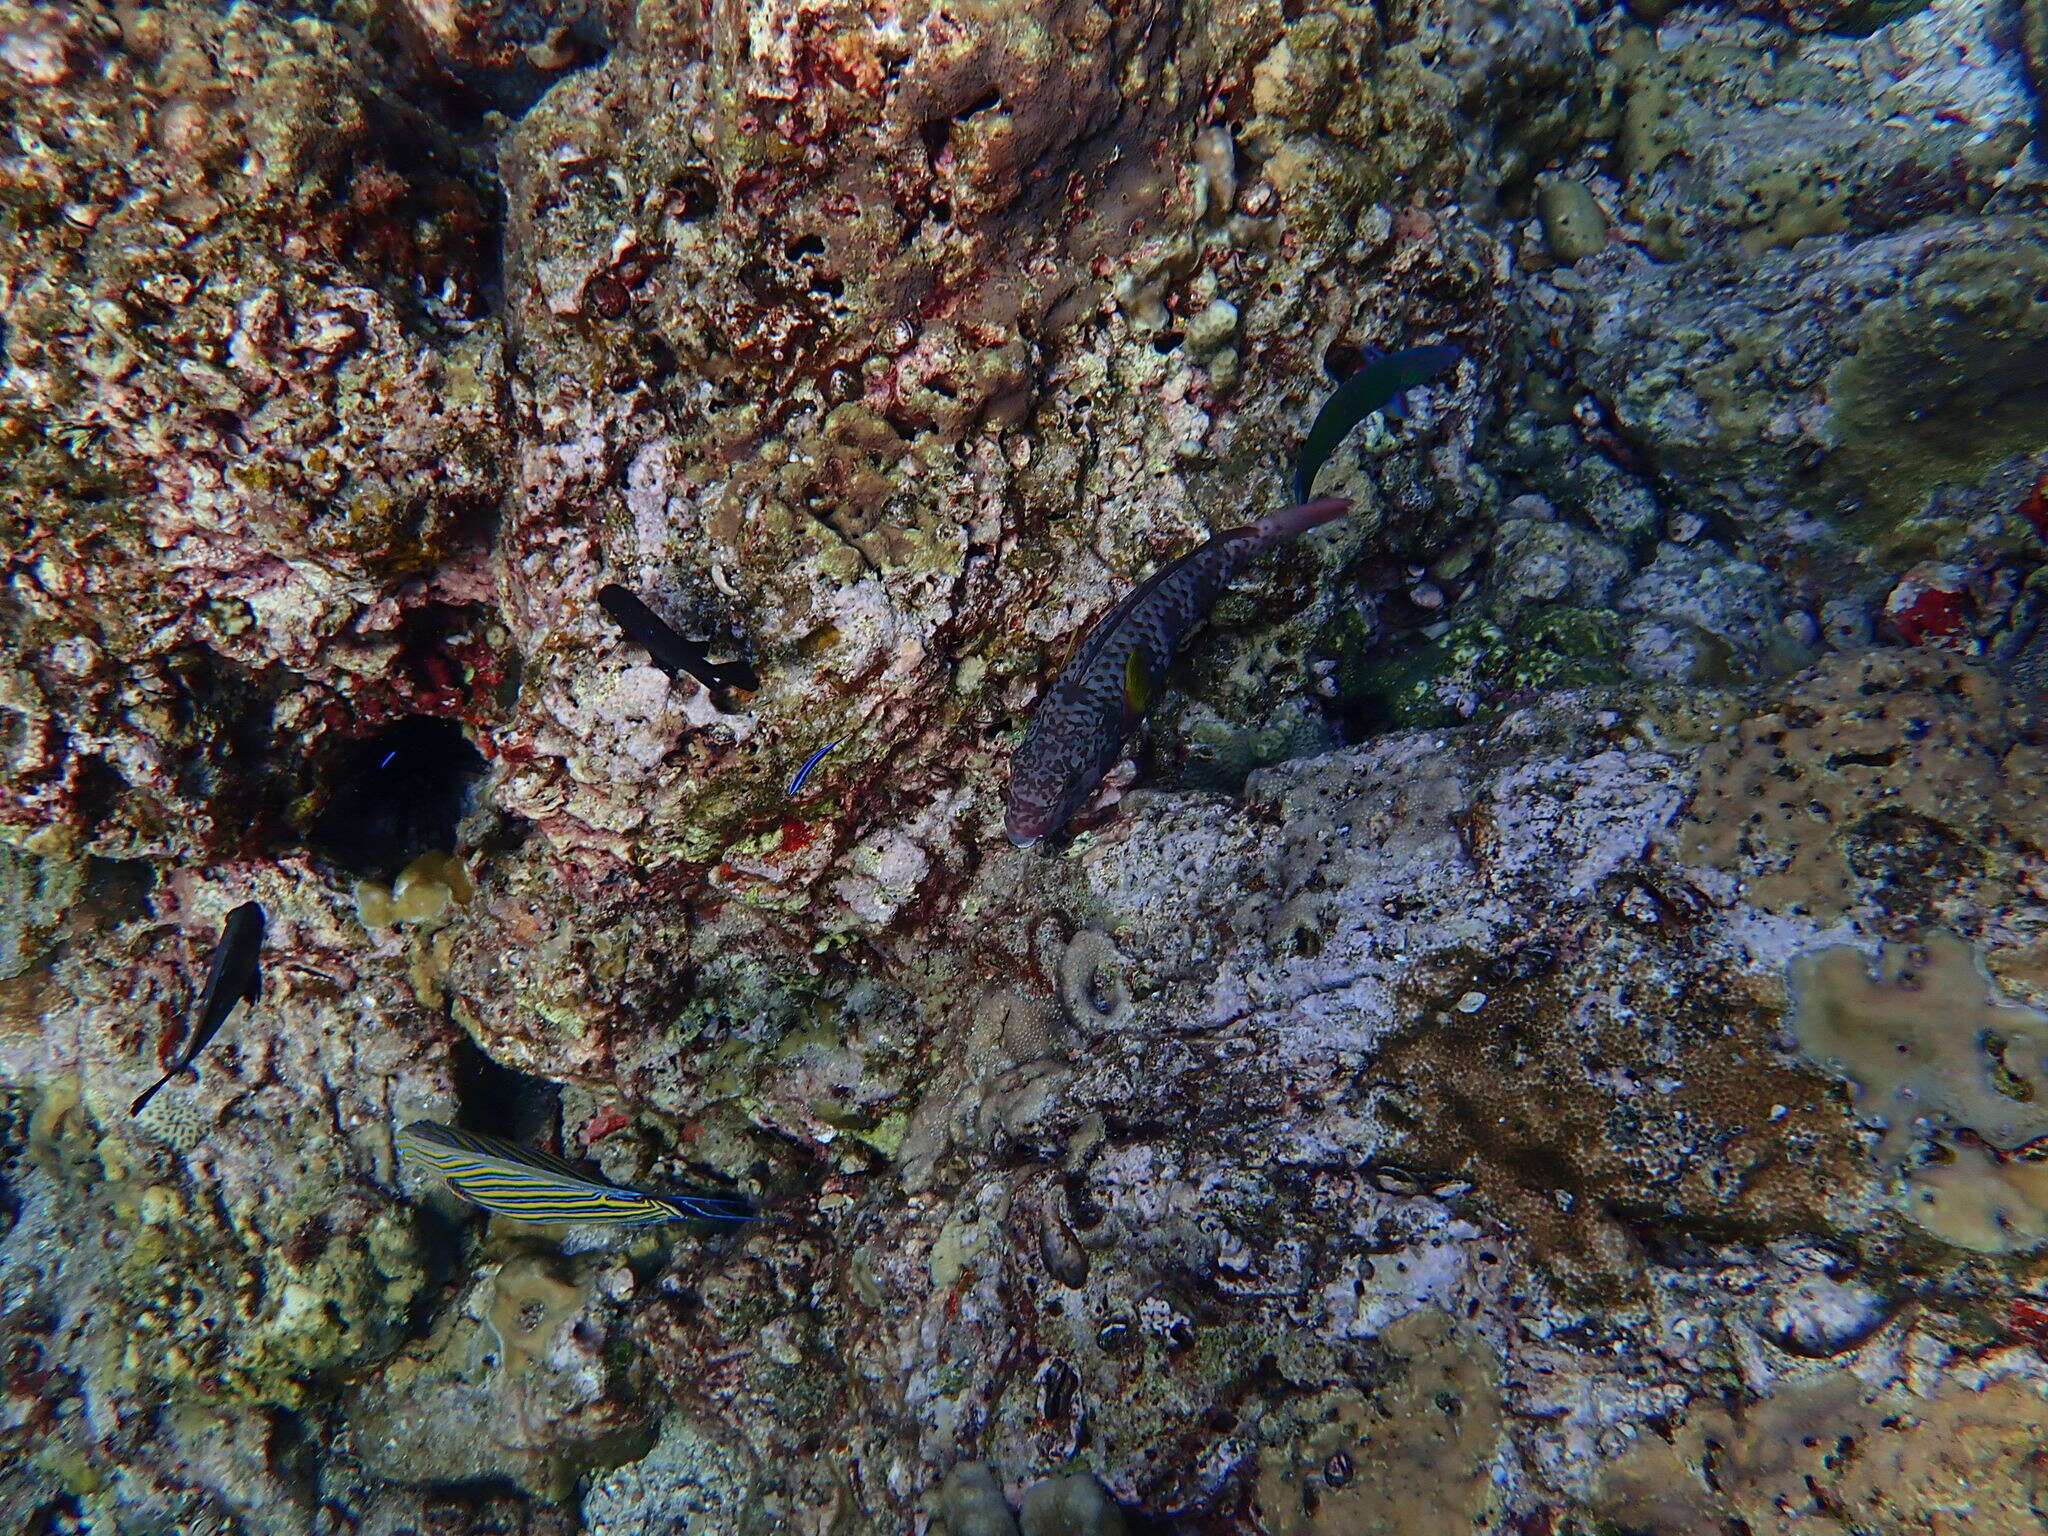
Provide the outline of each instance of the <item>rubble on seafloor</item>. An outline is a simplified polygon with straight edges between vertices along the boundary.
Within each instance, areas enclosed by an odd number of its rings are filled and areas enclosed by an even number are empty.
[[[2048,197],[2040,4],[1863,1],[691,0],[0,2],[0,1526],[28,1532],[1132,1536],[1728,1536],[2035,1532],[2048,1514],[2036,1429],[2048,1383],[2048,1188],[2038,1098],[2048,992],[2048,835],[2039,806],[2048,610]],[[1169,677],[1103,819],[1045,855],[1000,835],[1009,750],[1081,629],[1160,562],[1278,506],[1315,407],[1371,350],[1449,343],[1466,362],[1351,434],[1317,482],[1353,514],[1244,573]],[[735,1186],[766,1218],[745,1228],[534,1228],[480,1215],[398,1163],[393,1130],[421,1118],[553,1148],[634,1187]],[[268,918],[263,993],[138,1114],[128,1106],[174,1057],[226,915],[253,900]],[[634,594],[732,687],[654,665],[597,602],[608,583]]]

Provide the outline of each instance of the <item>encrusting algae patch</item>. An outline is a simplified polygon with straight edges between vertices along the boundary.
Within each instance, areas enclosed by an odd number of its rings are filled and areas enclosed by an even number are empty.
[[[433,922],[447,914],[453,906],[466,904],[475,893],[475,884],[462,860],[454,854],[432,851],[421,855],[400,872],[390,888],[370,879],[356,882],[354,893],[360,918],[366,929]]]
[[[1661,1434],[1646,1433],[1604,1472],[1593,1506],[1607,1529],[1654,1532],[1659,1536],[1719,1536],[1738,1531],[1840,1536],[1844,1533],[1970,1533],[1974,1536],[2015,1536],[2039,1530],[2038,1427],[2045,1407],[2036,1383],[2007,1378],[1973,1389],[1950,1384],[1924,1398],[1902,1388],[1876,1389],[1845,1372],[1794,1385],[1746,1406],[1703,1405]]]
[[[492,1293],[487,1319],[504,1348],[503,1365],[508,1374],[523,1374],[545,1355],[563,1326],[582,1309],[588,1296],[585,1288],[559,1278],[549,1260],[538,1256],[509,1259],[500,1267]]]
[[[1885,945],[1873,963],[1860,949],[1839,946],[1796,957],[1790,968],[1794,1032],[1808,1057],[1855,1082],[1859,1115],[1883,1130],[1876,1154],[1889,1167],[1904,1167],[1924,1133],[1948,1159],[1907,1171],[1903,1207],[1920,1226],[1948,1243],[1984,1252],[2018,1252],[2048,1240],[2048,1165],[2028,1160],[2025,1152],[2048,1134],[2048,1105],[2035,1098],[2048,1083],[2048,1014],[2001,998],[1968,942],[1939,932],[1918,945]],[[1956,1132],[1966,1132],[1974,1141],[1957,1143]]]
[[[1936,651],[1868,651],[1832,658],[1796,682],[1783,699],[1741,723],[1732,736],[1707,748],[1680,845],[1687,858],[1741,875],[1745,897],[1767,910],[1839,917],[1869,902],[1889,914],[1925,919],[1971,897],[2001,905],[2014,877],[2015,852],[2040,843],[2047,832],[2034,786],[2041,750],[2027,738],[2027,712],[1991,674]]]
[[[1502,1432],[1498,1363],[1489,1348],[1445,1313],[1429,1307],[1392,1323],[1379,1339],[1393,1358],[1390,1378],[1368,1397],[1344,1391],[1329,1395],[1327,1421],[1285,1446],[1269,1449],[1261,1458],[1255,1499],[1263,1528],[1278,1536],[1402,1536],[1426,1530],[1460,1531],[1489,1529],[1500,1504],[1491,1474]]]

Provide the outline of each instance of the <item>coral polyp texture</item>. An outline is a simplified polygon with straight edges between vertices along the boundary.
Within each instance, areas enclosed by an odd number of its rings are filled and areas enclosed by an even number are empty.
[[[2041,7],[1861,1],[415,0],[0,3],[0,1525],[10,1530],[875,1536],[1574,1536],[2037,1531],[2048,1328],[2048,830],[2037,791],[2048,746],[2048,441]],[[1315,487],[1350,515],[1241,571],[1150,693],[1089,805],[1034,851],[1002,836],[1012,754],[1083,634],[1152,573],[1219,533],[1281,514],[1318,412],[1381,353],[1457,362],[1314,448]],[[396,1132],[421,1121],[618,1190],[727,1194],[760,1220],[626,1228],[478,1210],[399,1161]],[[262,981],[182,1071],[224,923],[259,904]]]

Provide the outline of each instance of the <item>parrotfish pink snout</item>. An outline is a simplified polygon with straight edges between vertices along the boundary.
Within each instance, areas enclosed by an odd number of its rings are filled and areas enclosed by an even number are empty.
[[[1031,847],[1053,830],[1049,813],[1032,807],[1021,806],[1013,801],[1007,806],[1004,822],[1005,835],[1012,844],[1019,847]]]
[[[1300,504],[1246,526],[1225,531],[1158,570],[1096,622],[1039,705],[1013,758],[1004,829],[1011,843],[1026,847],[1060,830],[1085,805],[1116,760],[1126,736],[1146,712],[1174,655],[1233,577],[1270,547],[1347,514],[1349,498],[1325,498]]]

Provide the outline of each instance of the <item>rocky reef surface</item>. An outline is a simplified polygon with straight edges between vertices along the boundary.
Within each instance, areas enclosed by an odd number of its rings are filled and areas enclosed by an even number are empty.
[[[2048,575],[2048,12],[2035,0],[899,0],[0,0],[0,1526],[26,1532],[1138,1536],[1727,1536],[2038,1532],[2048,1512],[2037,1426],[2048,1405]],[[1317,403],[1373,349],[1449,342],[1464,356],[1400,424],[1373,417],[1320,474],[1353,515],[1254,566],[1168,678],[1106,819],[1047,853],[1002,840],[1008,752],[1082,629],[1160,561],[1281,505]],[[744,1227],[536,1227],[484,1216],[396,1158],[393,1132],[420,1118],[549,1147],[643,1188],[737,1187],[765,1217]],[[129,1111],[183,1039],[225,914],[251,899],[269,916],[263,995],[141,1113]],[[760,685],[710,687],[655,667],[595,601],[614,582]]]

